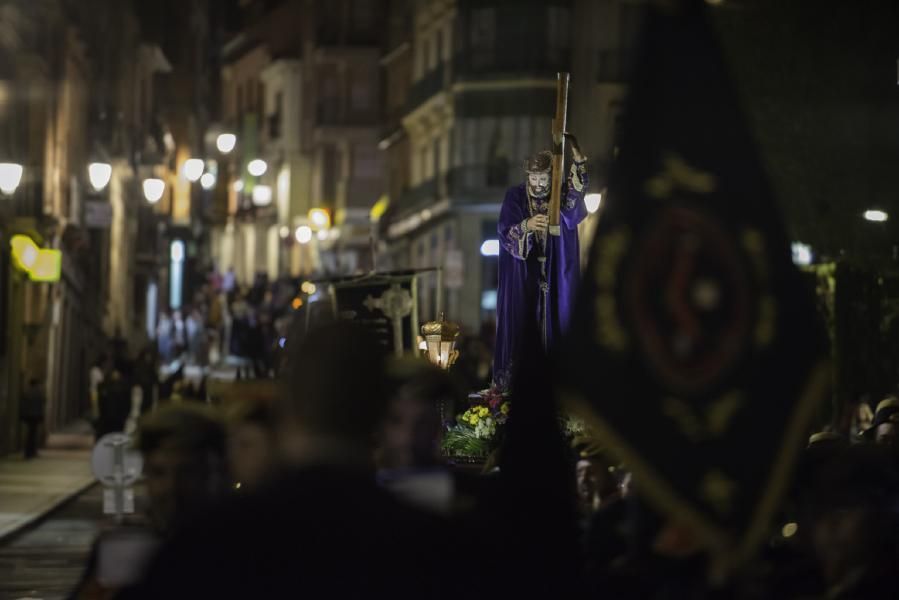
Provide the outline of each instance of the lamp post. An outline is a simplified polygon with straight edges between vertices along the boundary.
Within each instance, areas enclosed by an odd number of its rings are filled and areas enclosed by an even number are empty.
[[[99,192],[106,188],[110,181],[112,172],[112,167],[109,163],[103,162],[93,162],[88,165],[88,172],[89,180],[94,190]]]
[[[20,184],[24,170],[22,165],[15,163],[0,163],[0,191],[7,195],[12,195]]]
[[[436,366],[447,371],[455,363],[460,353],[455,347],[460,330],[457,324],[446,321],[444,313],[440,313],[439,321],[427,322],[421,326],[421,334],[424,339],[426,348],[422,350],[423,356]]]
[[[165,188],[165,183],[163,180],[156,178],[148,178],[143,181],[143,192],[146,199],[149,203],[154,204],[158,202],[162,198]]]
[[[226,154],[230,153],[234,148],[236,144],[236,136],[231,133],[222,133],[216,137],[216,146],[219,152]]]

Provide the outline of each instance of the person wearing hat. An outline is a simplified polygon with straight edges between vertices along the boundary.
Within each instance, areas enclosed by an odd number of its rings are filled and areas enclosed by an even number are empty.
[[[547,151],[539,152],[524,162],[525,182],[507,190],[502,206],[498,226],[500,247],[498,271],[497,310],[497,332],[494,359],[494,385],[507,391],[515,352],[527,352],[527,348],[520,348],[524,331],[533,325],[528,321],[536,318],[542,344],[547,349],[556,336],[566,327],[574,301],[574,293],[579,277],[578,225],[587,215],[584,197],[587,186],[586,159],[573,136],[565,134],[571,140],[572,162],[568,176],[561,189],[560,222],[560,235],[551,235],[548,230],[552,171],[552,154]]]
[[[863,435],[867,440],[872,441],[878,444],[896,448],[897,425],[899,427],[899,398],[894,396],[890,396],[879,402],[876,408],[873,422],[870,428],[865,431]]]

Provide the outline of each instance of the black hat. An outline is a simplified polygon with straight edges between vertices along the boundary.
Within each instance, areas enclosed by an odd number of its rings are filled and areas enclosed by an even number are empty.
[[[872,438],[876,433],[876,429],[881,425],[887,423],[895,423],[899,427],[899,398],[894,396],[890,396],[878,403],[875,411],[875,415],[872,424],[863,434],[866,438]]]

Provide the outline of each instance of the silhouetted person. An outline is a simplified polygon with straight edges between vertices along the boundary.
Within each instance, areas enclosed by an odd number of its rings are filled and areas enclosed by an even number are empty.
[[[29,382],[28,389],[22,394],[20,406],[20,418],[25,426],[24,455],[26,459],[37,457],[38,435],[38,428],[44,419],[46,398],[44,393],[43,386],[39,380],[32,378]]]
[[[131,411],[131,385],[126,373],[127,369],[122,365],[117,364],[109,375],[99,386],[99,417],[97,423],[96,434],[97,438],[112,432],[120,432],[124,431],[126,421]]]
[[[453,531],[438,518],[405,506],[375,484],[371,459],[374,434],[386,406],[382,378],[383,348],[363,329],[345,322],[311,331],[299,346],[291,348],[284,396],[281,401],[278,421],[281,457],[288,467],[277,483],[255,494],[241,495],[189,526],[161,551],[143,583],[123,598],[249,598],[253,597],[362,598],[411,598],[458,597],[463,581],[442,571],[450,556],[463,556],[454,542]]]
[[[93,546],[85,572],[72,597],[81,600],[110,598],[116,589],[134,583],[139,579],[161,541],[167,539],[227,493],[229,480],[227,475],[225,451],[225,429],[217,414],[206,406],[188,405],[175,406],[169,405],[142,419],[137,433],[136,446],[144,458],[143,473],[147,499],[148,527],[124,526],[103,532]]]

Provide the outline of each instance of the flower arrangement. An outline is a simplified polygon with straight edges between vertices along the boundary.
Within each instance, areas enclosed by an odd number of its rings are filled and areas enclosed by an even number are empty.
[[[475,459],[484,459],[498,444],[501,433],[510,413],[511,405],[508,395],[495,388],[469,395],[470,405],[464,412],[456,416],[455,423],[448,427],[443,440],[443,450],[448,456]]]

